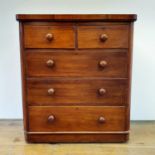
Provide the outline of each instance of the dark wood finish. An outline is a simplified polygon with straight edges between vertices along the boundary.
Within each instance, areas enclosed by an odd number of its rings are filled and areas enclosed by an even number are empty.
[[[131,81],[131,69],[133,33],[133,22],[136,20],[137,16],[133,14],[121,15],[103,14],[93,15],[36,15],[20,15],[15,16],[20,23],[21,62],[22,76],[23,107],[24,121],[25,139],[29,142],[123,142],[127,141],[129,137],[130,119],[130,103]]]
[[[127,61],[128,67],[128,87],[127,85],[128,91],[127,102],[126,117],[126,122],[130,122],[130,109],[131,105],[130,107],[131,101],[131,86],[132,70],[132,63],[133,47],[133,35],[134,27],[134,23],[130,23],[130,29],[129,42],[129,46],[130,44],[128,51],[129,49],[128,56],[128,63]],[[126,123],[126,130],[129,130],[130,128],[130,123]]]
[[[36,143],[40,142],[44,143],[53,142],[64,142],[62,143],[71,142],[103,142],[123,142],[127,141],[129,137],[128,134],[129,133],[123,133],[119,134],[115,133],[111,133],[101,134],[102,133],[96,134],[87,134],[89,133],[81,134],[49,134],[34,134],[27,133],[27,134],[26,138],[27,142]]]
[[[27,88],[27,103],[30,105],[60,105],[92,105],[124,105],[126,104],[127,94],[127,80],[114,80],[92,79],[79,79],[75,78],[77,79],[64,79],[40,80],[34,79],[36,80],[28,80],[27,83],[28,87]],[[104,93],[103,91],[104,88]]]
[[[135,21],[137,19],[137,15],[133,14],[75,14],[77,15],[73,14],[43,14],[45,15],[39,14],[32,14],[34,15],[26,14],[18,14],[17,16],[16,14],[16,19],[20,21],[62,21],[60,22],[65,21],[103,21],[101,22],[105,21],[108,22],[108,21],[117,22],[128,22]]]
[[[21,22],[19,22],[19,31],[20,47],[20,58],[21,66],[21,70],[22,84],[21,82],[22,90],[22,99],[23,115],[23,120],[24,130],[25,132],[28,131],[29,124],[28,119],[28,109],[26,101],[27,97],[26,91],[25,91],[27,86],[26,83],[26,75],[25,56],[24,48],[24,44],[23,37],[24,39],[23,27],[23,23]],[[26,138],[26,133],[25,136]]]
[[[93,131],[97,132],[102,131],[124,131],[125,129],[125,116],[124,118],[125,112],[125,108],[123,107],[99,107],[89,106],[85,107],[81,106],[64,106],[58,107],[54,106],[46,107],[38,107],[32,106],[34,107],[29,107],[29,124],[30,122],[29,130],[32,132],[59,132],[68,131],[68,127],[69,127],[69,131],[73,132],[80,131]],[[50,121],[49,123],[49,116],[51,117],[52,115],[52,122]],[[106,118],[104,124],[103,121],[102,117]]]
[[[45,26],[25,25],[24,28],[24,42],[25,48],[74,48],[75,46],[75,37],[74,28],[72,27],[64,26],[66,27],[54,26]]]
[[[128,32],[129,26],[127,25],[108,25],[106,26],[79,26],[78,29],[78,47],[81,48],[128,48]]]
[[[34,50],[28,50],[26,54],[26,58],[27,62],[26,64],[27,68],[27,73],[28,77],[81,77],[97,77],[118,78],[126,78],[128,70],[127,69],[127,51],[125,50],[82,50],[70,51],[62,50],[58,51],[36,50],[34,53]],[[47,66],[46,64],[48,60],[53,60],[55,65],[52,68]],[[105,60],[107,64],[103,67],[99,67],[102,65],[103,66],[103,64],[99,65]]]

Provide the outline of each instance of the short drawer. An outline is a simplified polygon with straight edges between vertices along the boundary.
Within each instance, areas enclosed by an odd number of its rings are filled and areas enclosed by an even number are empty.
[[[127,80],[112,80],[90,79],[76,79],[78,78],[72,79],[62,79],[55,78],[57,79],[52,79],[36,80],[38,79],[32,80],[28,80],[27,83],[27,101],[29,105],[54,105],[58,106],[65,105],[118,105],[125,105],[127,101]]]
[[[75,46],[75,35],[74,28],[70,26],[71,27],[63,26],[41,26],[29,25],[25,25],[24,28],[24,44],[25,48],[74,48]]]
[[[95,107],[91,106],[87,107],[81,106],[77,106],[71,107],[73,106],[66,107],[68,106],[58,107],[53,106],[47,107],[43,107],[39,106],[39,107],[32,106],[28,108],[29,110],[29,131],[32,132],[74,132],[83,131],[81,132],[88,131],[100,132],[103,131],[124,131],[125,129],[125,108],[123,107]]]
[[[129,28],[129,26],[127,25],[108,25],[104,26],[79,26],[78,29],[78,48],[128,48]]]
[[[27,51],[26,56],[26,60],[27,76],[30,77],[100,77],[121,78],[126,78],[127,76],[128,71],[127,66],[127,52],[126,50],[122,50],[116,49],[118,50],[103,50],[105,51],[99,50],[83,50],[71,51],[63,50],[55,51],[57,50],[52,51],[46,50],[31,50]]]

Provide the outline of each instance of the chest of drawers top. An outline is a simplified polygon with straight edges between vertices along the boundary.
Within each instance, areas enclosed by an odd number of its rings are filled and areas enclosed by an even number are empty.
[[[129,27],[128,23],[132,22],[132,21],[136,20],[136,15],[17,15],[17,19],[24,24],[24,47],[27,48],[65,48],[70,49],[77,48],[81,49],[82,48],[128,48],[129,36]]]
[[[88,21],[99,22],[97,21],[106,22],[133,22],[137,20],[137,15],[135,14],[17,14],[16,17],[17,20],[22,21],[46,21],[44,22],[51,21],[61,21],[59,22],[68,21],[77,21],[79,22],[84,21],[84,22]]]
[[[131,69],[132,51],[133,23],[137,17],[133,14],[112,15],[108,14],[88,15],[84,14],[72,15],[62,14],[54,15],[50,14],[30,15],[19,14],[16,17],[20,24],[20,35],[21,55],[23,99],[24,127],[26,137],[28,142],[125,142],[128,138],[129,132],[130,110],[130,97]]]

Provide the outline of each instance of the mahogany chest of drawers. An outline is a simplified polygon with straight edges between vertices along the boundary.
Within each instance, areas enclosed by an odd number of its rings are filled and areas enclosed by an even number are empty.
[[[129,136],[130,116],[130,96],[131,74],[132,45],[133,37],[133,23],[136,19],[136,15],[106,15],[102,14],[98,15],[20,15],[16,16],[19,23],[20,35],[22,79],[23,103],[24,123],[25,137],[28,142],[122,142],[127,141]]]

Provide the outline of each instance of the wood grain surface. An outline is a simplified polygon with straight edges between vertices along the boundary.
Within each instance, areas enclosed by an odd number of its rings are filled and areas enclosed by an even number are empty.
[[[24,44],[25,48],[74,48],[75,46],[75,35],[74,28],[72,27],[60,26],[62,27],[54,26],[39,26],[29,25],[25,25],[24,28]],[[47,38],[47,34],[52,34],[53,36],[53,38],[50,42]]]
[[[127,25],[108,25],[106,26],[79,26],[77,31],[78,39],[78,47],[81,48],[117,48],[128,48],[128,33],[129,26]],[[106,35],[107,37],[107,38],[104,42],[101,37],[102,35]]]
[[[22,21],[100,21],[105,22],[103,21],[109,22],[107,21],[118,22],[131,22],[136,20],[137,19],[137,15],[135,14],[17,14],[16,17],[17,20]]]
[[[86,107],[78,106],[65,106],[57,107],[53,106],[47,107],[40,107],[32,106],[30,107],[29,108],[29,131],[32,132],[61,132],[65,131],[67,132],[74,131],[72,132],[81,131],[93,131],[97,132],[102,131],[124,131],[125,127],[125,116],[124,118],[125,112],[125,108],[123,107],[98,107],[90,106]],[[48,117],[51,116],[52,114],[55,118],[53,122],[48,122]],[[105,122],[100,124],[99,119],[101,116],[105,118]]]
[[[96,77],[117,78],[127,78],[128,69],[127,67],[127,63],[126,63],[128,58],[127,55],[127,50],[120,50],[118,49],[116,50],[72,50],[26,50],[26,58],[27,76],[30,77]],[[47,64],[46,64],[48,60],[53,60],[54,62],[54,66],[48,68]],[[103,60],[107,62],[107,65],[104,67],[102,67],[98,64]]]
[[[45,80],[32,79],[27,81],[27,101],[28,105],[53,105],[57,106],[64,105],[116,105],[114,106],[122,105],[126,105],[127,99],[127,80],[113,80],[91,79],[61,79],[55,78],[57,79],[43,79]],[[103,94],[99,94],[99,90],[103,88],[106,92]],[[54,89],[54,93],[53,94],[49,94],[47,90]]]
[[[23,103],[24,124],[25,138],[28,142],[124,142],[129,139],[130,119],[131,65],[132,61],[133,23],[136,20],[137,16],[133,14],[119,15],[108,14],[88,15],[66,15],[68,14],[61,15],[49,14],[45,15],[41,14],[27,15],[20,14],[15,17],[20,23],[20,36],[22,79]]]

